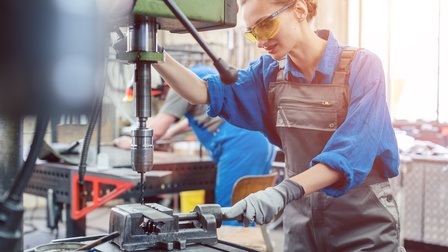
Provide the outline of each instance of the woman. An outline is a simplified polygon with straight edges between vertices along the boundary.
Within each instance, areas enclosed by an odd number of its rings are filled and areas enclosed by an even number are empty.
[[[385,80],[381,62],[378,57],[368,50],[353,50],[339,44],[330,32],[325,30],[313,31],[309,23],[316,16],[317,0],[242,0],[240,4],[247,27],[246,37],[268,52],[250,64],[245,70],[239,70],[239,77],[235,84],[228,86],[222,84],[218,76],[209,76],[204,80],[199,79],[176,63],[167,55],[165,63],[159,63],[154,67],[177,92],[192,103],[209,103],[208,112],[210,116],[218,115],[237,126],[262,132],[273,143],[284,150],[287,178],[276,186],[251,195],[236,204],[224,215],[228,218],[237,218],[243,215],[245,226],[254,221],[260,224],[270,222],[279,211],[284,210],[285,251],[396,251],[399,247],[399,225],[398,212],[388,179],[398,175],[399,158],[397,145],[385,98]]]

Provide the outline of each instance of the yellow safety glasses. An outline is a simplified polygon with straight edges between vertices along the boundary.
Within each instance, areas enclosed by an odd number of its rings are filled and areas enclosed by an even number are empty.
[[[249,41],[253,42],[257,42],[258,39],[265,40],[272,38],[277,32],[279,28],[280,23],[280,19],[277,17],[280,13],[289,8],[295,4],[295,2],[291,2],[291,3],[287,5],[265,18],[258,22],[249,30],[245,32],[244,31],[244,35]]]

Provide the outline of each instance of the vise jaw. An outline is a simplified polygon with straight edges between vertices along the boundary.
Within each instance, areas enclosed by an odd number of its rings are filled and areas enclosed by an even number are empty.
[[[109,231],[112,232],[118,231],[121,235],[113,240],[112,242],[119,246],[121,250],[128,251],[145,250],[153,248],[166,250],[181,249],[186,249],[187,244],[202,244],[213,245],[218,243],[217,230],[222,224],[222,211],[220,205],[214,204],[207,204],[197,205],[194,210],[189,213],[179,213],[175,214],[172,209],[163,206],[155,203],[149,203],[147,204],[137,204],[119,205],[111,209],[109,225]]]

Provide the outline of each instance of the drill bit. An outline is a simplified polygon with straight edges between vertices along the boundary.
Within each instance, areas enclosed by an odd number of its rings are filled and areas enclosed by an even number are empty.
[[[140,182],[140,202],[143,206],[145,204],[144,199],[144,174],[142,173],[140,173],[141,177]]]

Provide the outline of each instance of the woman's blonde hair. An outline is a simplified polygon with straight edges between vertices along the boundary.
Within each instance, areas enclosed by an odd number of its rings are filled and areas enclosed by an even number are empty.
[[[318,4],[318,0],[304,0],[305,4],[306,3],[308,11],[307,20],[310,21],[317,15]],[[298,0],[267,0],[280,5],[280,4],[284,5],[291,2],[295,2]],[[248,0],[240,0],[240,6],[244,5]],[[256,0],[259,1],[261,0]]]

